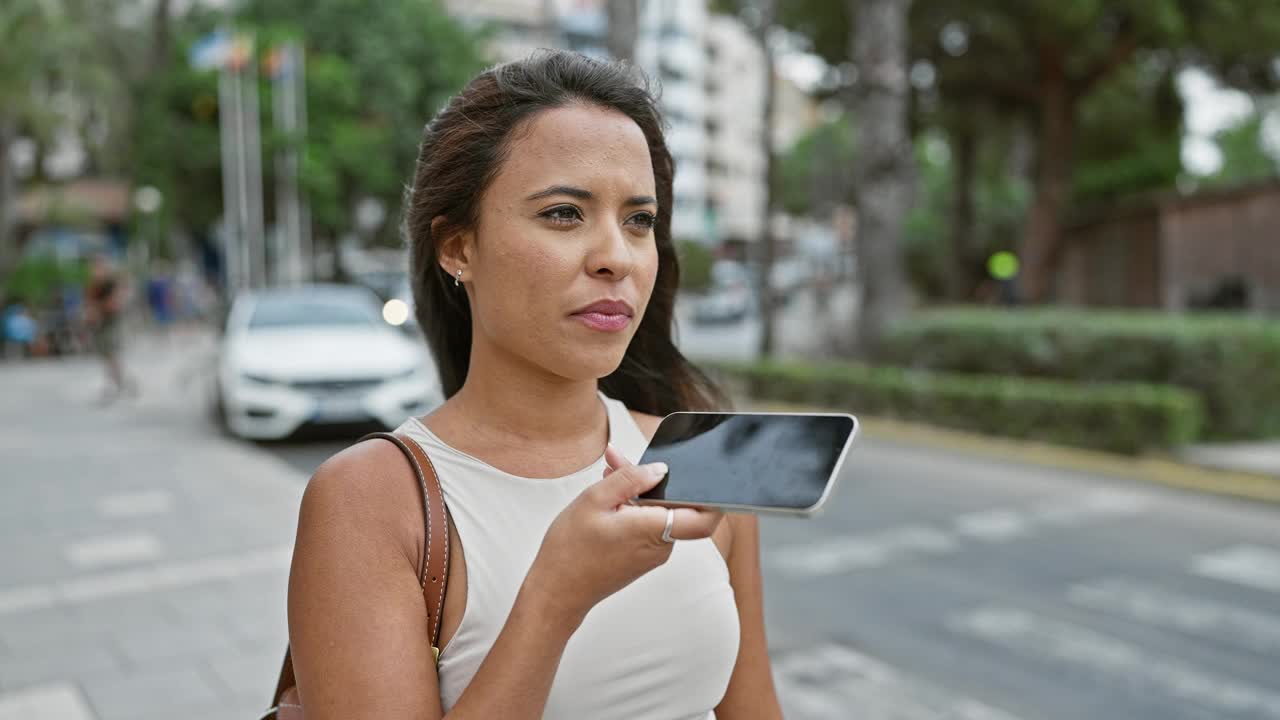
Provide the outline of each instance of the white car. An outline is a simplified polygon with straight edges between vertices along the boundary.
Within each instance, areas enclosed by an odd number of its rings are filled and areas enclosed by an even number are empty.
[[[379,298],[367,288],[341,285],[311,285],[301,287],[251,291],[237,297],[229,313],[217,365],[214,408],[231,434],[252,439],[277,439],[289,436],[305,424],[377,423],[389,429],[399,425],[406,417],[423,413],[443,402],[435,367],[423,343],[383,320]]]

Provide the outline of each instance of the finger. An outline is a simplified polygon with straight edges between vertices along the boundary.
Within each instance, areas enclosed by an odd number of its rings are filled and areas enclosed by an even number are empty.
[[[675,513],[671,537],[680,540],[690,540],[708,538],[715,532],[724,517],[723,511],[688,508],[675,508]],[[659,536],[665,527],[665,516],[662,525],[658,530]]]
[[[667,469],[664,463],[651,463],[643,466],[631,465],[619,468],[594,485],[593,489],[602,503],[609,507],[616,507],[654,487],[665,477]]]
[[[606,446],[605,457],[606,463],[610,471],[619,469],[632,464],[620,451],[611,444]]]

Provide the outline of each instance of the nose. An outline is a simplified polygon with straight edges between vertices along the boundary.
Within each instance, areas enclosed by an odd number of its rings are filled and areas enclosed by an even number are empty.
[[[587,260],[587,270],[592,276],[617,280],[624,278],[630,274],[635,264],[634,251],[626,236],[624,229],[616,223],[607,223],[596,238]]]

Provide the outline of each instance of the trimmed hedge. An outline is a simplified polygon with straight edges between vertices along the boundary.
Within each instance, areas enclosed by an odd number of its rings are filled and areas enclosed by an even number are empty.
[[[731,384],[742,385],[755,398],[849,409],[852,413],[920,421],[961,430],[1132,454],[1153,447],[1176,447],[1196,439],[1203,420],[1203,406],[1195,394],[1177,388],[1136,383],[1077,383],[1006,376],[982,376],[925,372],[889,367],[870,367],[848,364],[804,364],[771,362],[748,364],[715,364],[707,368]]]
[[[1241,315],[1211,314],[1177,315],[1158,313],[1051,309],[1016,310],[953,309],[921,313],[904,321],[887,338],[881,361],[889,365],[953,372],[1052,378],[1076,381],[1133,381],[1175,386],[1196,392],[1206,405],[1205,437],[1212,439],[1256,439],[1280,436],[1280,322]]]

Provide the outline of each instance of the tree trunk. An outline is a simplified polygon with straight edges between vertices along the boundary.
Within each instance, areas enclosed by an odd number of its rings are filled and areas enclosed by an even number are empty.
[[[1061,216],[1069,197],[1072,166],[1071,162],[1075,129],[1075,97],[1068,83],[1060,52],[1048,51],[1042,54],[1042,78],[1039,102],[1038,156],[1035,183],[1035,192],[1022,249],[1020,285],[1023,298],[1029,302],[1040,303],[1048,299],[1061,237]]]
[[[950,133],[954,172],[951,203],[950,241],[953,270],[947,275],[949,300],[962,302],[970,298],[980,278],[975,268],[981,260],[974,245],[975,219],[975,202],[974,193],[976,181],[978,137],[974,125],[965,118],[953,123]]]
[[[768,43],[767,33],[772,25],[774,16],[774,0],[762,0],[760,25],[757,29],[756,38],[763,50],[764,93],[761,124],[761,152],[763,160],[763,188],[764,192],[759,243],[758,285],[761,309],[761,331],[758,356],[763,359],[771,357],[775,351],[776,319],[777,300],[770,280],[776,253],[776,243],[771,222],[775,204],[774,191],[774,148],[773,144],[775,92],[774,72],[775,57]]]
[[[152,35],[151,62],[148,69],[148,74],[158,73],[168,66],[170,53],[171,37],[170,25],[171,7],[171,0],[158,0],[152,16]]]
[[[617,60],[634,61],[635,40],[638,34],[638,0],[607,0],[608,21],[607,40],[607,48],[611,56]]]
[[[908,131],[908,47],[907,22],[911,0],[851,0],[853,23],[852,47],[857,70],[853,114],[858,120],[860,129],[854,173],[854,188],[857,217],[858,268],[862,290],[862,303],[857,324],[857,353],[866,358],[874,357],[885,331],[907,311],[908,291],[903,275],[902,238],[907,215],[914,202],[915,171],[911,137]]]
[[[10,150],[17,134],[16,124],[12,119],[0,117],[0,277],[6,276],[16,260],[17,252],[15,230],[16,225],[17,189],[16,175],[10,157]]]

